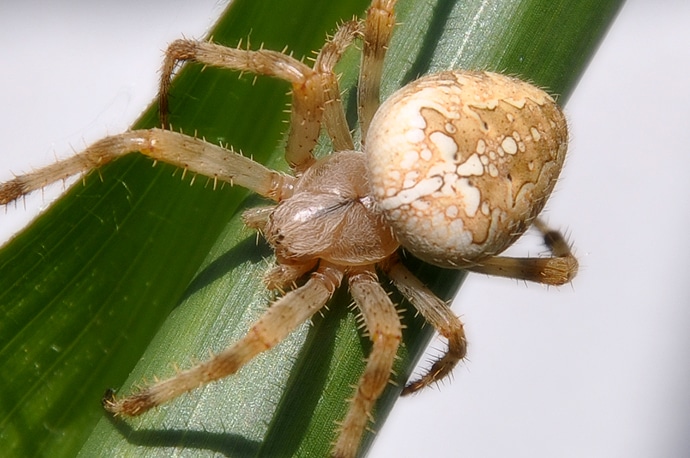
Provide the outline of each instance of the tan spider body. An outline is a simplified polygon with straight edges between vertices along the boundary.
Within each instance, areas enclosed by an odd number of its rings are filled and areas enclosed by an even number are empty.
[[[105,138],[74,157],[0,185],[0,203],[6,203],[54,181],[96,168],[122,155],[137,152],[212,178],[243,186],[273,201],[273,205],[245,211],[245,223],[261,232],[276,251],[276,266],[266,274],[267,287],[288,290],[301,282],[272,305],[243,338],[209,360],[129,396],[117,399],[110,392],[104,400],[105,409],[117,415],[138,415],[199,386],[235,373],[256,355],[280,343],[293,329],[319,311],[345,279],[374,345],[333,449],[334,456],[354,456],[375,403],[387,384],[402,336],[398,312],[378,280],[377,271],[384,273],[419,312],[448,342],[448,349],[420,379],[409,384],[402,393],[408,394],[444,378],[467,353],[463,325],[450,309],[400,263],[397,254],[401,246],[432,264],[552,284],[567,283],[577,272],[577,262],[563,238],[536,219],[558,179],[568,145],[565,118],[551,97],[538,88],[513,78],[486,72],[445,72],[420,78],[395,93],[379,108],[379,84],[384,56],[394,25],[394,0],[374,0],[365,20],[344,23],[317,56],[313,69],[281,52],[232,49],[211,43],[177,40],[168,49],[162,75],[160,99],[164,126],[170,77],[181,60],[277,77],[292,83],[291,127],[285,153],[294,175],[278,173],[232,151],[189,136],[162,129],[132,131]],[[334,67],[344,50],[360,35],[364,40],[358,97],[364,151],[357,151],[344,115]],[[534,223],[554,255],[544,258],[510,258],[497,256]],[[334,153],[318,160],[311,154],[323,124],[332,141]]]
[[[399,245],[375,206],[375,202],[370,193],[366,169],[366,157],[362,152],[344,151],[324,157],[312,165],[295,183],[293,195],[278,204],[267,220],[264,227],[259,226],[269,243],[274,247],[278,258],[290,261],[310,262],[319,259],[343,266],[355,266],[375,264],[387,258],[396,251]],[[245,219],[250,219],[251,210]]]

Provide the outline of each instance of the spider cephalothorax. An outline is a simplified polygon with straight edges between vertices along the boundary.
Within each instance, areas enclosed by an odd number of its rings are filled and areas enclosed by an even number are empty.
[[[397,91],[379,106],[379,81],[384,56],[394,27],[394,0],[374,0],[365,20],[345,22],[320,51],[312,68],[279,51],[234,49],[207,42],[180,39],[169,46],[163,68],[160,98],[164,126],[170,77],[179,61],[188,60],[213,66],[277,77],[292,84],[291,124],[285,155],[294,175],[280,174],[228,149],[164,129],[137,130],[105,138],[74,157],[0,185],[0,203],[7,203],[50,182],[81,172],[87,172],[122,155],[137,152],[209,177],[247,188],[274,202],[269,206],[247,211],[244,216],[246,224],[262,232],[276,253],[276,266],[265,276],[268,287],[290,291],[272,305],[243,338],[209,360],[128,396],[116,399],[110,392],[104,400],[105,409],[117,415],[138,415],[203,384],[233,374],[256,355],[276,345],[297,326],[323,307],[340,284],[346,282],[373,344],[367,364],[341,426],[333,451],[335,456],[355,456],[375,402],[387,384],[401,339],[401,326],[396,308],[378,280],[378,272],[383,272],[420,313],[448,342],[448,349],[421,378],[408,384],[402,392],[408,394],[444,378],[467,353],[463,325],[450,309],[399,262],[397,253],[401,246],[423,260],[437,265],[551,284],[568,283],[577,272],[577,262],[563,238],[536,219],[551,192],[562,168],[568,140],[565,119],[553,99],[540,89],[515,78],[488,72],[449,71],[422,77]],[[358,93],[359,119],[364,144],[357,150],[344,116],[334,66],[347,47],[361,36],[363,47]],[[542,232],[552,256],[543,258],[512,258],[498,256],[533,224]],[[323,124],[333,143],[333,153],[318,160],[311,154]]]

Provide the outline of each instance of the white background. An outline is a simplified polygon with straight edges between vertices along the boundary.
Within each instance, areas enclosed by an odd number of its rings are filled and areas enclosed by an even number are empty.
[[[453,310],[463,317],[471,344],[469,359],[457,369],[452,382],[399,402],[371,452],[372,457],[460,456],[465,457],[675,457],[690,455],[690,242],[687,235],[690,222],[690,3],[685,0],[629,0],[566,108],[572,127],[571,151],[562,180],[544,215],[552,224],[566,230],[581,262],[581,272],[572,285],[557,289],[471,274],[456,301]],[[120,2],[111,6],[81,2],[59,7],[35,1],[0,8],[0,181],[70,154],[71,149],[125,129],[154,96],[162,48],[175,37],[201,37],[221,7],[212,0],[189,2],[173,0],[162,10],[159,2]],[[0,216],[0,241],[8,238],[51,200],[38,193]],[[538,238],[529,236],[515,252],[541,253]]]

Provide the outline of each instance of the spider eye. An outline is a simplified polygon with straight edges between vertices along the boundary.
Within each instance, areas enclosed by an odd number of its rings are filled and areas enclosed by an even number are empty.
[[[383,103],[373,118],[366,141],[369,179],[376,202],[401,244],[418,257],[428,262],[446,267],[462,266],[487,256],[498,254],[515,241],[527,228],[543,207],[561,170],[567,147],[567,129],[564,116],[552,98],[544,91],[518,79],[487,72],[469,72],[453,71],[426,76],[400,89]]]

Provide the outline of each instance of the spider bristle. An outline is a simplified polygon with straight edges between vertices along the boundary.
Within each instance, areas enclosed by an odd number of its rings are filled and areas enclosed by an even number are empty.
[[[329,311],[331,310],[330,307],[330,303],[329,305],[328,303],[324,305],[321,310],[323,310],[324,313]]]
[[[369,411],[368,413],[367,411],[367,417],[369,422],[372,423],[376,420],[375,419],[373,415],[373,412]],[[368,426],[365,428],[370,432],[376,432],[373,430]]]
[[[359,326],[366,326],[366,324],[364,320],[364,316],[357,308],[355,315],[355,322],[359,328]]]
[[[101,169],[96,169],[100,181],[103,182],[104,180],[103,176],[101,172]],[[86,184],[85,181],[86,176],[84,175],[82,178],[84,185]],[[155,165],[155,161],[154,159],[154,163]],[[64,179],[63,182],[64,184]],[[43,189],[42,190],[43,192]]]

